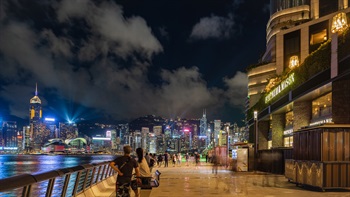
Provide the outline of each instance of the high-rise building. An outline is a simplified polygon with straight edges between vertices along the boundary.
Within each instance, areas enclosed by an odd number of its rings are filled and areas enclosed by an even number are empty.
[[[153,126],[153,133],[157,136],[163,135],[162,134],[162,126]]]
[[[32,135],[32,139],[30,147],[34,149],[35,150],[40,150],[43,143],[41,132],[42,114],[42,107],[40,98],[38,97],[38,93],[37,84],[36,86],[35,93],[34,97],[30,99],[29,110],[29,122],[30,128]]]
[[[207,121],[206,114],[206,110],[204,110],[203,113],[203,115],[200,121],[200,136],[206,136],[207,128]]]
[[[58,138],[58,131],[55,119],[53,118],[45,118],[43,123],[45,123],[43,124],[47,127],[45,128],[48,129],[50,134],[49,133],[49,138]]]
[[[63,139],[64,140],[77,138],[78,136],[78,129],[76,124],[74,123],[64,123],[60,122],[59,125],[59,138]]]
[[[16,151],[18,150],[17,131],[17,125],[16,121],[3,121],[1,122],[0,123],[0,129],[1,133],[0,140],[1,141],[0,150],[7,151]]]

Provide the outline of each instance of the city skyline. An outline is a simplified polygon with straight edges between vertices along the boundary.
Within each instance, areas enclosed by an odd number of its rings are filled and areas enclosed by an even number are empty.
[[[102,118],[127,121],[149,114],[153,114],[168,118],[184,118],[201,117],[202,109],[207,109],[209,119],[217,119],[243,124],[244,114],[244,105],[247,89],[247,77],[245,69],[248,65],[256,63],[265,48],[265,25],[269,17],[268,1],[222,1],[214,3],[210,1],[173,2],[169,4],[164,2],[112,1],[56,1],[24,2],[1,1],[0,60],[1,73],[0,86],[0,116],[13,115],[27,120],[28,101],[34,94],[34,85],[38,83],[38,96],[42,98],[43,112],[49,116],[58,115],[60,119],[67,119],[83,118],[87,120]],[[244,11],[248,8],[261,17],[253,16]],[[254,45],[254,50],[248,47]]]

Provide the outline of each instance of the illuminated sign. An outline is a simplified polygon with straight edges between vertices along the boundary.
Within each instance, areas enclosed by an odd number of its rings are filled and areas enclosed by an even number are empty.
[[[91,139],[96,140],[111,140],[111,138],[99,137],[94,137]]]
[[[50,121],[54,122],[56,120],[53,118],[45,118],[45,121]]]
[[[314,126],[323,124],[328,123],[332,123],[332,118],[327,118],[329,119],[326,119],[314,122],[309,124],[310,126]]]
[[[266,97],[265,98],[265,103],[268,103],[270,101],[290,85],[293,83],[294,83],[294,73],[292,73],[288,78],[281,82],[278,86],[268,93]]]
[[[15,147],[3,147],[4,150],[17,150],[19,148]]]
[[[289,129],[284,131],[284,135],[289,135],[293,133],[293,129]]]

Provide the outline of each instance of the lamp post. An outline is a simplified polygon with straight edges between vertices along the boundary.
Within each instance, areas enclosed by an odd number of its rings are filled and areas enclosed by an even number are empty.
[[[257,169],[257,164],[258,148],[258,131],[257,124],[258,112],[256,111],[254,111],[254,123],[255,139],[254,154],[254,170],[256,173]]]
[[[229,158],[229,146],[230,148],[229,141],[229,126],[225,127],[227,128],[226,140],[227,148],[227,153],[226,162],[228,168],[229,164],[228,165]]]

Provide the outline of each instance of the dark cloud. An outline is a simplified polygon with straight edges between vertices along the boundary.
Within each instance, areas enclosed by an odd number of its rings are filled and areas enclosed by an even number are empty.
[[[56,99],[67,100],[112,116],[117,119],[124,119],[133,118],[147,114],[155,114],[164,116],[177,115],[194,115],[206,108],[218,113],[227,102],[237,107],[243,103],[239,102],[244,100],[246,88],[246,74],[239,72],[232,78],[223,79],[228,88],[227,92],[217,87],[208,87],[198,67],[181,67],[172,70],[162,69],[158,76],[161,83],[153,84],[148,77],[154,56],[165,51],[145,19],[139,16],[125,17],[121,6],[111,2],[104,2],[97,4],[87,0],[64,0],[53,5],[57,17],[54,21],[59,25],[69,29],[77,25],[75,19],[85,21],[87,26],[83,28],[87,36],[83,36],[77,40],[68,30],[57,33],[54,29],[47,26],[40,28],[35,27],[28,22],[9,17],[5,3],[1,8],[1,15],[0,42],[0,76],[5,83],[1,84],[0,96],[9,103],[9,108],[12,114],[24,118],[28,115],[28,106],[29,100],[33,95],[35,84],[38,83],[39,95],[43,102],[43,106],[51,106],[51,99],[40,96],[41,91],[49,89],[54,90],[49,93]],[[203,39],[211,37],[227,37],[231,35],[231,31],[234,24],[232,17],[211,16],[202,18],[198,24],[194,26],[191,37],[198,39]],[[164,28],[160,28],[162,36],[168,35]],[[116,57],[128,61],[126,66],[126,61],[115,61]]]

